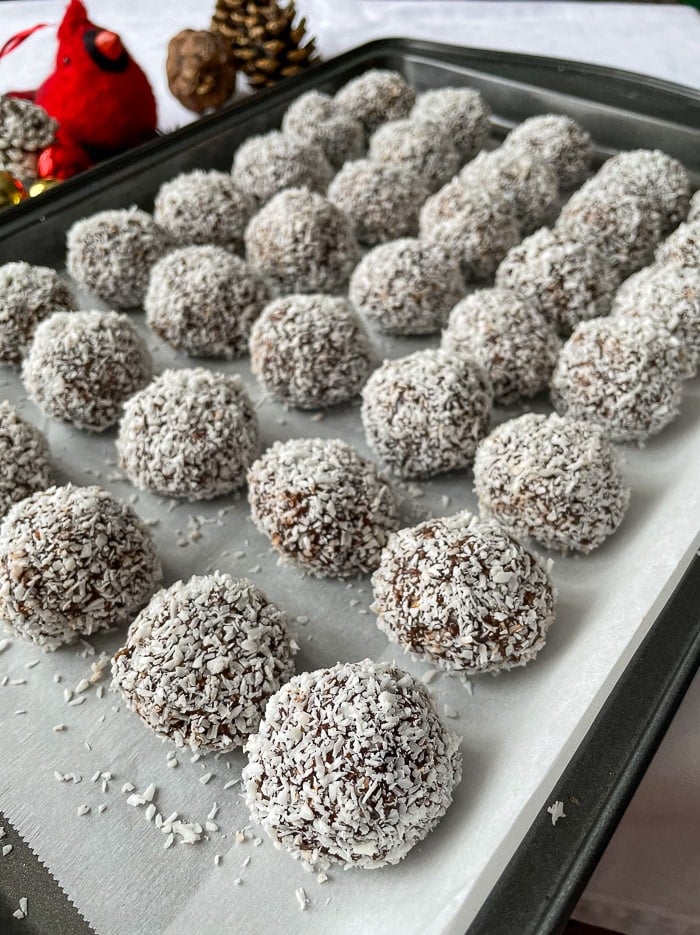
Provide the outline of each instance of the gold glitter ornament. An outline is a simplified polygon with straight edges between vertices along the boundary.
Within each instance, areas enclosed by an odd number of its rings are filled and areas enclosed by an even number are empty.
[[[0,209],[17,205],[27,197],[25,189],[21,182],[13,176],[10,172],[4,171],[0,171]]]
[[[30,198],[36,197],[58,186],[62,180],[50,177],[49,177],[47,178],[37,179],[36,181],[32,182],[28,189],[28,194]]]

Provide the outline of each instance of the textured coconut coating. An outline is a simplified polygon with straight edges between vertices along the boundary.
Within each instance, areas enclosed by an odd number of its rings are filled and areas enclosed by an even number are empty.
[[[385,361],[371,376],[363,389],[361,414],[367,442],[380,459],[393,471],[404,478],[421,478],[464,467],[471,463],[479,440],[488,432],[493,394],[487,374],[476,362],[459,354],[442,350],[426,349],[398,359]]]
[[[158,734],[167,737],[179,747],[188,746],[194,751],[227,751],[243,745],[249,735],[257,730],[268,700],[294,673],[293,655],[298,647],[290,636],[287,616],[248,580],[216,572],[203,576],[194,576],[157,592],[129,627],[125,645],[116,652],[112,664],[113,680],[131,710]]]
[[[252,404],[239,377],[215,372],[202,368],[166,370],[125,404],[117,441],[120,465],[135,486],[165,495],[193,500],[208,499],[231,492],[245,483],[245,472],[257,453],[258,441],[258,425]]]
[[[330,95],[313,90],[299,96],[288,108],[283,118],[282,127],[285,135],[322,150],[332,167],[337,171],[347,160],[358,159],[363,155],[365,147],[365,132],[362,123],[342,110]]]
[[[0,266],[0,361],[18,365],[26,352],[37,324],[56,311],[68,311],[76,305],[71,291],[54,270],[48,267],[34,266],[24,262],[12,262]]]
[[[517,149],[525,151],[545,162],[555,173],[560,190],[564,191],[576,188],[584,182],[591,167],[593,156],[593,142],[589,133],[580,126],[573,118],[558,114],[546,114],[528,118],[511,131],[504,142],[504,148],[508,150]]]
[[[21,369],[25,387],[32,400],[48,415],[89,431],[100,432],[115,424],[120,417],[124,401],[148,382],[152,373],[151,357],[142,338],[128,316],[114,312],[83,311],[79,312],[56,312],[38,325]]]
[[[413,236],[418,232],[419,209],[429,194],[424,182],[404,167],[364,159],[346,163],[333,180],[328,190],[329,200],[346,214],[352,221],[357,239],[362,243],[370,246],[402,237]]]
[[[700,270],[700,219],[694,221],[681,224],[658,248],[655,255],[655,259],[658,264],[692,269],[696,271]]]
[[[372,136],[369,145],[369,158],[378,163],[398,166],[419,177],[429,192],[435,192],[452,178],[461,165],[461,159],[447,132],[433,124],[407,118],[382,124]]]
[[[271,838],[297,858],[321,870],[334,862],[343,866],[370,869],[397,863],[436,826],[452,801],[453,792],[462,777],[458,738],[441,723],[428,688],[398,667],[365,659],[295,676],[270,700],[258,733],[246,745],[249,759],[242,775],[246,801],[253,820],[259,822]]]
[[[459,178],[455,178],[425,202],[420,214],[420,236],[423,242],[442,251],[448,256],[459,261],[464,279],[468,282],[488,280],[492,278],[500,262],[511,248],[520,241],[520,228],[510,204],[482,192],[467,188]]]
[[[51,650],[83,636],[126,624],[148,600],[161,579],[161,569],[149,531],[129,506],[97,486],[79,487],[68,485],[38,492],[11,507],[0,527],[0,617],[18,634]]]
[[[469,88],[443,88],[426,91],[419,95],[411,113],[411,119],[436,125],[449,137],[460,155],[462,162],[466,162],[482,149],[489,135],[491,110],[479,92]]]
[[[524,150],[515,148],[507,149],[502,148],[491,152],[482,152],[461,171],[459,179],[468,191],[487,194],[495,200],[505,202],[512,210],[523,232],[528,233],[553,219],[556,214],[559,196],[557,177],[553,169],[540,158]]]
[[[227,172],[194,170],[177,176],[163,184],[156,195],[154,206],[154,221],[167,231],[179,245],[202,244],[215,244],[242,254],[243,248],[243,235],[248,222],[258,208],[253,196],[239,188]]]
[[[49,448],[43,434],[33,425],[22,418],[19,413],[6,399],[0,402],[0,516],[4,515],[12,504],[48,486],[50,474]]]
[[[304,188],[286,190],[273,198],[251,219],[245,234],[246,250],[249,263],[282,293],[301,292],[308,293],[341,291],[346,287],[349,276],[359,257],[359,248],[355,236],[352,222],[345,213],[323,196]]]
[[[686,220],[689,222],[698,221],[700,220],[700,191],[696,191],[692,197],[689,204],[689,208]]]
[[[511,249],[500,264],[495,279],[497,285],[515,292],[529,305],[537,309],[557,332],[563,336],[568,336],[579,321],[608,314],[619,277],[602,252],[590,243],[578,240],[562,230],[542,228]]]
[[[372,69],[348,82],[335,94],[335,101],[340,109],[363,125],[367,136],[371,135],[381,123],[408,116],[416,100],[415,92],[406,82],[402,75],[394,70]]]
[[[575,193],[563,208],[557,222],[557,230],[565,235],[595,247],[601,252],[621,280],[651,262],[655,248],[661,237],[661,232],[658,215],[648,209],[642,198],[622,193],[617,194],[601,185],[595,177]]]
[[[687,354],[687,367],[681,375],[690,377],[695,374],[700,358],[700,270],[678,267],[651,266],[640,271],[625,281],[616,293],[612,309],[612,315],[635,318],[648,317],[654,320],[655,324],[670,336],[676,339]]]
[[[237,150],[233,160],[232,174],[235,184],[255,198],[262,205],[284,189],[303,186],[311,190],[324,192],[333,175],[333,169],[320,147],[303,142],[297,138],[292,138],[278,131],[272,131],[266,134],[248,138]]]
[[[682,347],[650,318],[619,317],[595,319],[579,324],[562,349],[551,381],[552,399],[557,411],[576,419],[584,419],[604,428],[612,440],[623,442],[642,442],[665,427],[678,415],[682,393],[681,374],[688,369],[688,360]]]
[[[446,322],[450,309],[464,294],[466,288],[461,273],[459,262],[453,257],[416,239],[404,238],[378,246],[365,255],[353,272],[350,282],[350,300],[373,326],[386,333],[407,335],[428,334],[439,330]]]
[[[674,228],[686,217],[690,198],[690,182],[686,170],[678,160],[658,150],[633,150],[619,153],[605,162],[596,178],[614,197],[620,194],[633,195],[642,198],[650,211],[658,218],[662,232],[666,233]]]
[[[358,393],[370,371],[373,357],[371,345],[359,318],[348,301],[343,298],[317,294],[282,297],[271,302],[253,326],[250,341],[251,369],[262,385],[273,397],[301,408],[314,408],[333,405],[352,398]]]
[[[545,644],[547,630],[554,619],[554,590],[541,563],[492,521],[480,521],[466,511],[447,517],[429,520],[391,535],[372,579],[377,624],[390,641],[444,669],[465,671],[471,674],[509,669],[529,663]]]
[[[561,345],[554,331],[537,309],[508,290],[493,288],[472,293],[457,304],[451,311],[447,327],[443,334],[442,345],[446,350],[462,354],[475,361],[486,371],[491,382],[495,404],[509,405],[521,397],[532,397],[547,387]]]
[[[248,473],[249,499],[253,520],[282,558],[317,576],[343,577],[368,572],[375,568],[389,532],[397,527],[397,504],[390,487],[374,465],[343,441],[307,438],[274,443],[251,467]]]
[[[558,416],[528,413],[520,417],[501,424],[479,445],[474,462],[475,489],[482,518],[493,518],[509,533],[519,539],[535,539],[547,547],[562,552],[576,551],[589,552],[602,544],[620,525],[629,501],[629,490],[624,481],[618,457],[605,432],[592,423]]]
[[[52,143],[59,124],[41,107],[29,100],[0,94],[0,140],[1,148],[8,147],[33,153],[40,151]]]
[[[151,215],[135,208],[103,211],[74,223],[67,233],[67,270],[77,284],[116,308],[133,308],[142,304],[151,268],[174,244],[169,234],[156,224]]]
[[[222,247],[212,246],[189,246],[170,252],[153,267],[144,303],[147,323],[160,337],[174,347],[193,356],[233,358],[245,352],[251,327],[270,297],[269,289],[261,276],[243,260]]]

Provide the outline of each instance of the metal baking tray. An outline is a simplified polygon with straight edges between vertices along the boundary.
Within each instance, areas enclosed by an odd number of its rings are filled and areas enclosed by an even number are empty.
[[[148,209],[162,181],[190,168],[229,169],[232,152],[247,136],[277,127],[286,108],[296,96],[311,88],[332,91],[369,67],[399,69],[416,89],[463,84],[480,89],[492,107],[494,140],[502,138],[511,126],[533,114],[552,111],[572,114],[594,136],[598,161],[619,149],[658,147],[683,161],[697,185],[700,181],[700,92],[661,81],[612,69],[555,59],[456,47],[412,40],[388,39],[370,43],[313,68],[307,73],[99,166],[32,201],[0,214],[0,263],[15,260],[61,265],[66,231],[75,219],[104,208],[137,204]],[[675,711],[700,659],[699,627],[700,562],[692,561],[666,606],[631,659],[547,801],[557,798],[585,803],[554,830],[546,812],[535,820],[468,929],[475,935],[532,935],[560,930]],[[45,904],[34,902],[30,917],[3,930],[44,932],[59,925],[62,935],[91,931],[49,885]],[[7,861],[0,887],[0,902],[15,885],[16,866]],[[45,869],[37,867],[37,880],[50,879]]]

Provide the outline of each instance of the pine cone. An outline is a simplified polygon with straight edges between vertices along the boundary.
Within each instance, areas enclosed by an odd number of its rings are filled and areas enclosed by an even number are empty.
[[[229,52],[228,44],[219,33],[186,29],[173,36],[168,45],[166,68],[169,86],[172,93],[184,106],[198,114],[209,108],[218,107],[225,103],[234,93],[236,80],[236,67]]]
[[[315,39],[307,35],[304,17],[295,26],[296,10],[293,0],[283,7],[276,2],[261,2],[257,0],[217,0],[210,29],[221,34],[230,44],[234,58],[240,68],[246,75],[251,86],[255,89],[271,87],[282,79],[300,73],[318,60],[315,47]]]
[[[57,122],[50,117],[44,109],[27,100],[0,95],[0,139],[4,148],[11,147],[29,152],[36,152],[48,146],[53,140],[58,127]]]

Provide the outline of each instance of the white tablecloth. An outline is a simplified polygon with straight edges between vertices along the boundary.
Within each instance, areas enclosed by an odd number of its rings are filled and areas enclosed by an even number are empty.
[[[574,3],[419,2],[415,0],[298,0],[298,9],[306,15],[325,58],[373,38],[401,35],[497,49],[535,53],[594,62],[649,74],[700,88],[700,16],[688,7]],[[696,679],[664,742],[595,873],[576,913],[577,917],[632,935],[692,935],[700,932],[700,846],[696,828],[700,823],[700,734],[696,729],[700,700],[700,679]],[[205,28],[214,2],[137,0],[88,0],[89,11],[94,22],[118,31],[151,80],[158,102],[160,127],[167,131],[193,118],[169,93],[163,69],[168,38],[182,28]],[[55,30],[47,29],[32,36],[22,47],[0,62],[0,90],[35,88],[51,70],[55,48]],[[65,3],[55,0],[0,3],[0,44],[13,33],[39,22],[59,23]]]

